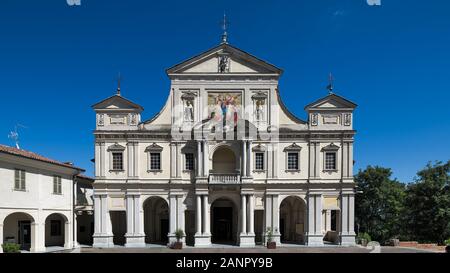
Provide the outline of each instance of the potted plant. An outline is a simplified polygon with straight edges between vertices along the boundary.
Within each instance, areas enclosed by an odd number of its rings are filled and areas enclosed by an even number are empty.
[[[445,241],[446,248],[445,249],[446,253],[450,253],[450,239],[449,239]]]
[[[366,247],[367,245],[371,240],[371,238],[369,234],[364,232],[365,233],[359,233],[358,236],[359,243],[363,246]]]
[[[273,241],[273,233],[272,228],[267,228],[266,237],[267,235],[267,248],[270,249],[276,249],[276,243],[277,242]]]
[[[175,232],[175,236],[177,240],[177,242],[174,242],[172,246],[173,249],[182,249],[183,245],[182,241],[181,241],[184,236],[185,235],[183,230],[181,229],[177,229]]]
[[[15,243],[4,243],[3,245],[2,243],[3,252],[6,253],[20,253],[20,245]]]

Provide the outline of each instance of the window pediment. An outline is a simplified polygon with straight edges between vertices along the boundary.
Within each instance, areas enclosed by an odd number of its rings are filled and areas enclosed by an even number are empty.
[[[333,143],[330,144],[322,148],[322,151],[337,151],[341,148]]]
[[[163,149],[164,148],[160,146],[155,143],[151,144],[153,145],[148,146],[145,150],[145,152],[161,152]]]
[[[125,149],[125,147],[120,145],[121,144],[116,143],[113,145],[108,147],[108,151],[124,151]]]
[[[264,146],[260,144],[252,148],[252,151],[255,152],[265,152],[266,150],[265,146]]]
[[[289,146],[284,149],[285,152],[298,151],[296,152],[301,151],[302,147],[301,147],[295,143],[293,143],[293,144]]]

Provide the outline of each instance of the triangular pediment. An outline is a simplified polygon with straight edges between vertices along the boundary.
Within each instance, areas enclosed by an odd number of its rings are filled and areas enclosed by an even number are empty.
[[[119,95],[114,95],[92,106],[92,108],[96,109],[96,110],[100,109],[107,110],[119,110],[124,109],[128,110],[132,109],[133,110],[142,111],[143,109],[141,106]]]
[[[281,75],[282,70],[248,53],[228,44],[222,44],[170,68],[166,71],[169,75],[180,74],[269,74],[274,75],[272,74]],[[227,65],[225,70],[221,72],[220,63],[224,56],[227,58]]]
[[[329,95],[314,102],[306,106],[305,109],[309,110],[310,109],[344,109],[342,108],[348,109],[352,109],[356,108],[356,104],[342,97],[335,94],[329,94]]]

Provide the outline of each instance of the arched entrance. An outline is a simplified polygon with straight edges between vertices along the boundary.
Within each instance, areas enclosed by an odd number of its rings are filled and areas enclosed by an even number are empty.
[[[280,224],[281,242],[286,243],[303,244],[305,241],[306,205],[304,201],[299,197],[294,196],[290,196],[285,198],[280,205]]]
[[[7,242],[19,244],[21,250],[29,250],[34,248],[35,243],[32,234],[35,230],[32,225],[34,222],[34,218],[30,215],[26,213],[19,212],[8,215],[4,220],[3,225],[3,238],[1,238],[3,243],[7,243]]]
[[[214,201],[211,206],[211,220],[212,242],[219,244],[229,244],[233,245],[237,244],[238,232],[238,212],[236,207],[234,203],[230,200],[226,198],[221,198]]]
[[[231,174],[235,173],[239,170],[239,166],[237,166],[236,157],[235,153],[229,148],[225,146],[221,146],[223,147],[220,147],[214,152],[213,157],[213,173],[222,174]]]
[[[169,223],[169,207],[167,201],[160,197],[150,197],[145,201],[143,206],[144,210],[144,229],[146,237],[145,239],[146,243],[151,244],[164,244],[164,245],[168,243]]]
[[[68,240],[69,230],[67,230],[69,226],[67,223],[68,222],[67,217],[63,215],[58,213],[53,213],[46,218],[45,223],[45,246],[47,247],[54,246],[58,246],[63,247],[69,243]]]

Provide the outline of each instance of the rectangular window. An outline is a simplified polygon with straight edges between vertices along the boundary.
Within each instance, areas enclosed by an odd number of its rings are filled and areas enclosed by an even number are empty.
[[[186,170],[190,170],[190,171],[194,170],[194,154],[190,153],[186,153],[188,154],[185,154],[185,168]]]
[[[56,194],[62,194],[62,190],[61,177],[59,176],[54,176],[53,179],[53,193]]]
[[[61,221],[59,220],[52,220],[50,221],[51,227],[51,231],[50,229],[51,236],[61,236],[62,232],[61,231]]]
[[[260,171],[264,170],[264,153],[255,153],[255,170]]]
[[[16,169],[15,172],[15,180],[14,189],[16,190],[25,191],[26,189],[26,173],[24,170],[20,170]]]
[[[329,152],[325,153],[325,170],[336,170],[336,153],[334,152]]]
[[[113,153],[112,154],[112,161],[113,159],[112,166],[112,170],[123,170],[123,153],[121,152],[115,152]]]
[[[150,153],[150,170],[161,170],[161,154],[159,153]]]
[[[298,159],[299,154],[297,153],[288,153],[288,163],[287,161],[288,166],[288,170],[298,170],[299,168],[299,157]]]

